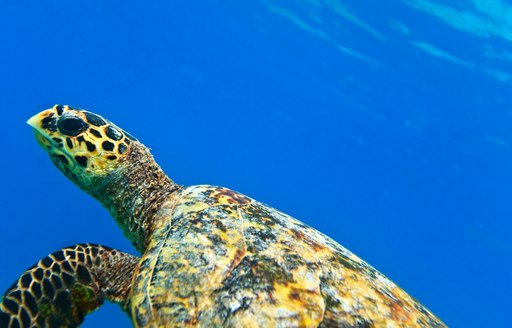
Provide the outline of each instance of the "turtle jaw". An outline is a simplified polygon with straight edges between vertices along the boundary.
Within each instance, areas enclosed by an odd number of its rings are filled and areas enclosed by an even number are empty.
[[[57,114],[58,114],[54,108],[52,108],[43,111],[33,116],[27,120],[27,124],[43,134],[48,134],[44,131],[47,130],[53,132],[57,131]]]
[[[33,116],[28,120],[27,119],[27,124],[31,126],[34,130],[35,136],[37,141],[40,146],[47,150],[49,146],[56,146],[49,135],[49,133],[57,131],[56,120],[56,112],[52,109],[48,109],[37,114]]]
[[[41,132],[34,128],[33,132],[37,142],[42,148],[46,150],[47,149],[50,147],[51,147],[51,140],[50,140],[44,136]]]
[[[66,152],[59,149],[62,146],[57,141],[53,140],[51,135],[57,130],[57,113],[54,106],[54,108],[43,111],[31,117],[27,122],[33,129],[37,143],[49,154],[52,160],[59,168],[64,163],[69,169],[73,169],[75,165],[69,154]]]

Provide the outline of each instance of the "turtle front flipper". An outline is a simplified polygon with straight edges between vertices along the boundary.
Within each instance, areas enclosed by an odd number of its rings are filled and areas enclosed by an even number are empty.
[[[91,244],[78,244],[57,251],[45,257],[32,267],[25,271],[20,277],[6,292],[2,297],[0,305],[0,327],[76,327],[84,321],[84,316],[100,307],[105,299],[119,303],[124,307],[127,302],[130,289],[132,275],[138,262],[138,258],[134,256],[108,247]]]

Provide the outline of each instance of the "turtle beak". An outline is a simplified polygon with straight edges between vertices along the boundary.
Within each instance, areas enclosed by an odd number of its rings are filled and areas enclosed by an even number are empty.
[[[43,111],[31,117],[27,122],[34,130],[35,136],[37,141],[39,145],[45,148],[51,144],[50,140],[52,135],[57,129],[57,112],[52,108]]]
[[[45,130],[55,131],[56,129],[57,114],[54,109],[47,109],[31,117],[27,122],[28,125],[41,132]]]
[[[41,122],[40,117],[41,113],[35,115],[28,119],[26,123],[32,127],[36,129],[39,126],[40,120]]]
[[[61,169],[65,166],[66,167],[71,169],[74,167],[74,163],[67,152],[62,149],[62,144],[54,140],[61,136],[57,126],[57,122],[61,113],[61,107],[56,105],[55,107],[43,111],[31,117],[26,123],[33,128],[36,139],[38,143],[50,156],[55,165]],[[67,160],[63,165],[63,157],[67,158]]]

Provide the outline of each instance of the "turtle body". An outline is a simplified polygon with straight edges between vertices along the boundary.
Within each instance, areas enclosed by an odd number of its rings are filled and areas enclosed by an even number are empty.
[[[57,105],[29,119],[29,124],[34,127],[38,142],[46,150],[57,167],[76,184],[101,202],[110,212],[142,256],[138,257],[101,245],[79,244],[59,250],[42,259],[22,275],[4,295],[0,304],[0,327],[78,326],[88,313],[98,308],[105,299],[119,304],[131,316],[134,327],[446,327],[439,319],[382,274],[334,241],[316,230],[273,208],[227,188],[204,185],[180,187],[164,174],[147,149],[138,140],[98,115],[78,109]]]

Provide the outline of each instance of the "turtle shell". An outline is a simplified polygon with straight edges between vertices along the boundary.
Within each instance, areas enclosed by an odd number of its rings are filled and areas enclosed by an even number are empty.
[[[285,214],[264,204],[226,188],[207,186],[192,186],[182,190],[162,207],[158,214],[160,218],[148,247],[134,276],[130,303],[134,324],[139,327],[185,325],[236,327],[411,327],[416,326],[445,327],[438,319],[388,279],[356,256],[323,234]]]

